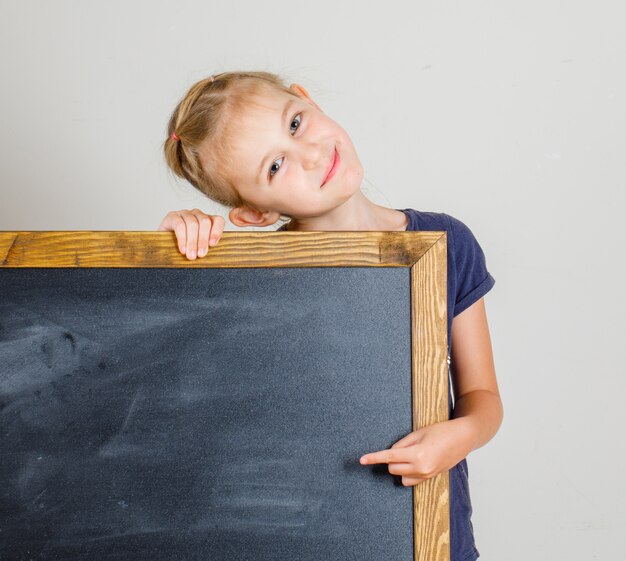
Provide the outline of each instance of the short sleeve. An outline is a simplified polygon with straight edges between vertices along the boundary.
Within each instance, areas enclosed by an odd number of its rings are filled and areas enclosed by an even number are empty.
[[[458,315],[486,294],[495,285],[495,280],[487,269],[485,255],[477,240],[468,226],[458,219],[444,213],[449,222],[449,227],[452,258],[455,262],[456,280],[456,293],[453,317]]]

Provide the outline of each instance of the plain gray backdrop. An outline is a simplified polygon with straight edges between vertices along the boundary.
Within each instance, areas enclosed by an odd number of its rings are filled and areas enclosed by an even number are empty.
[[[4,230],[155,230],[168,210],[198,207],[213,215],[227,212],[169,173],[162,154],[168,117],[192,83],[215,72],[244,69],[269,70],[306,87],[314,100],[350,134],[365,168],[364,192],[379,205],[451,213],[469,226],[483,248],[496,285],[485,298],[504,412],[504,422],[494,439],[468,456],[476,542],[484,561],[615,560],[625,553],[625,531],[624,368],[623,351],[626,155],[626,5],[623,0],[414,2],[172,1],[0,1],[0,186],[0,227]]]

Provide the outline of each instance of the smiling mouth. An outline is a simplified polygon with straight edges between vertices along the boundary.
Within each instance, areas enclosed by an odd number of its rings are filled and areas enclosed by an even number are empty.
[[[333,152],[333,158],[330,169],[329,170],[321,186],[322,187],[331,179],[335,172],[338,164],[339,158],[338,151],[337,153],[336,146]]]

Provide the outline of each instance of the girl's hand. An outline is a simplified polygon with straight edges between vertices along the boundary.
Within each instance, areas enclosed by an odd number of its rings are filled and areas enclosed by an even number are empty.
[[[390,474],[402,475],[402,482],[404,486],[410,486],[418,484],[439,474],[453,467],[464,458],[471,450],[471,437],[464,418],[457,418],[424,427],[411,433],[394,444],[390,449],[367,454],[361,457],[360,462],[365,465],[387,463]]]
[[[170,211],[165,217],[157,229],[161,231],[175,231],[180,252],[192,260],[197,257],[202,257],[207,254],[209,246],[214,247],[221,237],[225,224],[225,219],[218,215],[207,215],[195,207],[193,210]]]

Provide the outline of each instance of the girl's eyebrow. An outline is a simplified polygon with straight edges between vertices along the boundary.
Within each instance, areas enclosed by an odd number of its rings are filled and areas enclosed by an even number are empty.
[[[289,99],[286,103],[282,111],[281,118],[281,122],[280,120],[281,126],[285,122],[289,114],[290,107],[297,101],[294,99]],[[257,176],[257,180],[261,180],[263,170],[265,167],[266,160],[271,156],[268,154],[262,159]]]

